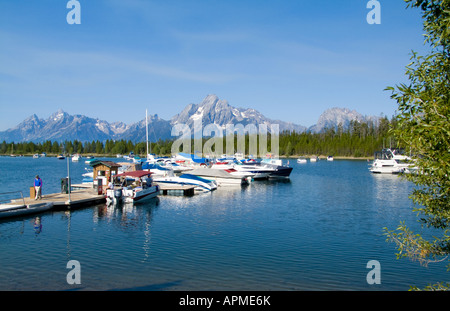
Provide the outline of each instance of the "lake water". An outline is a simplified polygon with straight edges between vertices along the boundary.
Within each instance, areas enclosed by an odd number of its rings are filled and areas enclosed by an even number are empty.
[[[42,226],[35,226],[36,216],[0,221],[0,290],[237,290],[362,290],[377,291],[408,290],[410,285],[423,286],[440,281],[449,281],[444,264],[431,264],[428,269],[406,259],[396,260],[395,245],[387,242],[383,233],[383,227],[394,229],[402,219],[413,228],[420,228],[408,197],[413,185],[397,176],[371,175],[366,161],[337,160],[330,162],[323,160],[316,163],[298,164],[291,158],[290,163],[294,168],[289,181],[256,181],[246,187],[225,187],[213,192],[188,197],[178,196],[161,196],[144,204],[115,208],[101,205],[70,211],[49,212],[38,216]],[[20,189],[27,197],[35,175],[39,174],[44,182],[43,195],[60,191],[60,180],[67,175],[67,161],[49,157],[36,159],[0,157],[0,193]],[[66,266],[69,260],[78,260],[81,266],[81,285],[69,285],[65,279],[70,270]],[[369,260],[377,260],[381,266],[381,284],[369,285],[365,278],[371,270],[366,267]],[[80,183],[86,166],[83,162],[69,164],[69,168],[73,183]]]

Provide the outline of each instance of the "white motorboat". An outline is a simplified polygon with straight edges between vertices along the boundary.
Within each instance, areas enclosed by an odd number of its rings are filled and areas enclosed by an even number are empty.
[[[235,167],[243,164],[243,161],[239,162],[234,158],[221,158],[216,161],[211,165],[210,169],[214,170],[223,171],[224,171],[230,174],[247,178],[248,182],[252,181],[255,176],[255,174],[244,170],[237,170]],[[258,163],[255,160],[254,164]]]
[[[255,164],[256,167],[261,167],[272,170],[273,171],[269,173],[269,178],[289,178],[290,175],[293,169],[293,168],[289,166],[289,160],[287,161],[287,165],[284,165],[282,160],[273,156],[274,155],[270,155],[270,156],[265,158],[261,160],[260,164]]]
[[[271,158],[264,158],[266,159],[262,159],[260,162],[261,165],[267,164],[281,166],[283,165],[283,163],[281,159]]]
[[[180,165],[176,163],[167,163],[164,165],[170,167],[173,171],[175,173],[183,173],[189,171],[193,169],[193,167],[191,167]]]
[[[158,164],[154,164],[146,162],[142,165],[142,169],[145,170],[147,170],[151,172],[153,174],[152,177],[157,178],[155,177],[173,176],[174,170],[170,167],[164,166],[166,167],[161,166]]]
[[[194,154],[178,153],[173,156],[172,160],[174,160],[176,164],[177,163],[182,163],[185,165],[192,167],[203,166],[207,166],[211,164],[211,159],[207,158],[200,157]]]
[[[122,178],[128,182],[130,178],[135,180],[130,187],[128,184],[117,187],[115,185],[113,189],[107,189],[106,194],[107,201],[109,204],[114,203],[134,203],[142,201],[145,199],[155,198],[159,193],[159,186],[153,183],[152,177],[150,177],[152,173],[147,171],[142,170],[138,170],[123,173],[115,175],[115,178]]]
[[[253,181],[255,174],[243,171],[239,171],[233,168],[229,169],[223,170],[232,175],[234,175],[244,177],[246,177],[248,181],[249,182]]]
[[[332,157],[331,155],[327,157],[327,161],[334,161],[333,155]]]
[[[240,164],[234,166],[234,169],[241,172],[251,173],[254,174],[253,178],[256,179],[264,179],[269,178],[270,175],[275,172],[275,169],[271,167],[266,166],[256,165]]]
[[[240,163],[245,164],[259,164],[260,162],[260,161],[253,158],[249,158],[247,159],[243,159],[239,161]]]
[[[225,170],[228,169],[234,169],[234,166],[238,164],[238,165],[241,164],[234,159],[220,159],[211,164],[211,169]]]
[[[281,177],[284,178],[289,177],[290,174],[293,168],[282,164],[282,159],[267,158],[260,161],[249,161],[239,162],[235,160],[226,159],[222,159],[213,164],[211,168],[214,169],[231,170],[235,170],[238,172],[233,172],[233,174],[252,174],[251,178],[254,179],[277,178]]]
[[[198,176],[190,174],[184,174],[179,176],[168,176],[156,178],[154,180],[155,183],[160,184],[172,184],[187,185],[191,185],[195,186],[195,190],[200,191],[211,191],[217,189],[217,183],[214,181],[208,180]]]
[[[79,154],[74,154],[72,157],[72,162],[77,162],[83,157]]]
[[[33,158],[35,158],[35,159],[40,157],[39,154],[35,154],[34,153]]]
[[[96,162],[97,161],[98,161],[97,159],[90,156],[88,156],[87,158],[86,156],[85,164],[89,164],[90,165]]]
[[[138,156],[134,156],[132,159],[133,163],[138,163],[136,164],[143,163],[145,160]]]
[[[198,176],[204,178],[208,180],[215,180],[218,186],[231,185],[243,185],[249,183],[249,177],[251,181],[253,174],[251,173],[239,172],[233,169],[231,170],[225,170],[206,168],[196,168],[189,172],[189,174]]]
[[[92,183],[93,181],[93,170],[91,169],[85,168],[85,170],[86,172],[82,174],[83,178],[83,183]]]
[[[316,156],[312,156],[311,158],[310,156],[310,162],[316,162],[320,159]]]
[[[304,157],[300,157],[297,159],[297,163],[302,164],[307,163],[307,159]]]
[[[387,148],[388,149],[384,149],[380,152],[375,153],[373,162],[369,169],[372,173],[381,174],[390,174],[409,173],[413,172],[417,169],[414,165],[413,160],[409,157],[400,153],[398,150]]]
[[[190,166],[180,165],[170,158],[157,158],[150,161],[148,161],[148,163],[153,164],[153,163],[158,165],[165,169],[167,169],[171,170],[175,173],[182,173],[193,169],[194,168]]]
[[[290,175],[293,169],[292,167],[284,165],[268,164],[264,164],[263,167],[273,170],[269,174],[269,178],[289,178]]]

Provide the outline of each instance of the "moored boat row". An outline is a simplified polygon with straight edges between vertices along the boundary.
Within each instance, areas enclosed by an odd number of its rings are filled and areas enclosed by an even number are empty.
[[[309,162],[308,161],[308,159],[304,156],[302,156],[297,159],[297,163],[301,164]],[[319,161],[319,157],[317,156],[312,156],[309,158],[310,162],[315,162]],[[333,156],[329,155],[326,159],[328,161],[334,161],[334,160]]]
[[[132,161],[133,166],[120,164],[110,161],[104,161],[88,157],[84,163],[91,166],[93,170],[83,174],[83,183],[81,188],[89,189],[97,189],[98,195],[104,195],[105,200],[110,204],[133,203],[156,197],[160,191],[160,185],[177,185],[183,188],[187,186],[198,191],[214,191],[218,186],[235,185],[247,185],[255,179],[282,178],[289,178],[293,168],[285,165],[279,159],[275,159],[269,153],[264,160],[245,159],[243,153],[237,153],[232,157],[226,157],[219,159],[213,159],[200,157],[194,154],[179,153],[170,158],[162,157],[156,158],[149,153],[147,110],[146,113],[147,156],[143,159],[131,152],[128,156],[117,155],[117,157]],[[82,156],[75,153],[72,157],[72,162],[79,162]],[[69,196],[72,187],[68,176],[67,185]],[[60,154],[57,159],[65,159],[66,155]],[[7,215],[8,210],[4,209],[3,215]],[[21,211],[25,205],[16,209]],[[47,207],[46,204],[39,208]]]
[[[133,159],[133,168],[127,167],[127,163],[121,163],[117,174],[111,173],[109,177],[113,180],[108,180],[108,174],[99,178],[105,179],[101,182],[102,186],[108,182],[110,189],[105,190],[108,202],[113,203],[138,201],[141,195],[150,191],[158,192],[158,188],[151,187],[163,185],[193,186],[196,192],[207,192],[215,190],[219,187],[233,185],[247,185],[256,179],[279,178],[288,178],[293,168],[283,164],[279,159],[249,160],[230,158],[213,159],[201,158],[191,155],[182,154],[169,158],[165,157],[158,158],[151,155],[137,164]],[[98,160],[90,164],[94,169],[94,173],[85,173],[91,175],[93,180],[98,178],[95,173],[95,167],[103,162]],[[123,183],[128,183],[126,188]],[[147,195],[153,198],[154,195]],[[143,178],[143,180],[136,179]]]

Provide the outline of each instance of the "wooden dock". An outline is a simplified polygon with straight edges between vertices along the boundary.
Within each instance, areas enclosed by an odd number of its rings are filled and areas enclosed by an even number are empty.
[[[88,185],[72,185],[75,186],[70,193],[63,193],[43,194],[41,199],[35,200],[34,197],[34,191],[30,188],[30,196],[12,200],[10,203],[4,206],[4,210],[28,206],[29,207],[39,205],[44,205],[47,203],[51,203],[51,210],[67,210],[101,204],[106,202],[106,198],[105,194],[99,195],[97,190]],[[170,194],[175,195],[193,196],[195,193],[195,185],[166,184],[162,183],[158,185],[160,189],[160,194],[166,195]]]
[[[85,206],[93,205],[102,203],[106,202],[105,195],[98,195],[97,191],[91,188],[89,189],[78,190],[74,190],[69,194],[62,193],[46,194],[42,195],[42,199],[38,200],[28,197],[24,198],[26,205],[30,205],[38,203],[42,203],[53,202],[53,209],[70,209]]]

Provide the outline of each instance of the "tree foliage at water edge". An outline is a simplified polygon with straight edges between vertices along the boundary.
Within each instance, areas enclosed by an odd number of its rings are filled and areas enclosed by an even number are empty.
[[[425,43],[429,48],[429,54],[420,57],[417,52],[412,52],[411,63],[406,66],[406,75],[410,83],[386,88],[393,93],[391,97],[397,102],[399,112],[397,117],[398,125],[393,133],[400,142],[414,153],[418,155],[415,159],[418,170],[418,174],[410,174],[405,177],[416,185],[410,197],[414,205],[414,209],[425,232],[419,234],[412,231],[403,221],[396,230],[385,229],[389,241],[396,242],[398,249],[397,257],[406,257],[416,261],[425,266],[434,263],[449,261],[450,247],[450,105],[450,0],[405,0],[408,7],[421,9],[425,34]],[[440,282],[433,285],[426,286],[425,290],[449,290],[449,284]],[[450,269],[450,262],[446,267]]]

